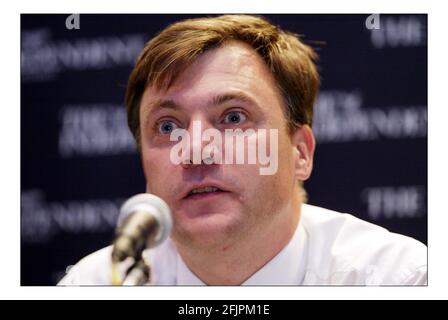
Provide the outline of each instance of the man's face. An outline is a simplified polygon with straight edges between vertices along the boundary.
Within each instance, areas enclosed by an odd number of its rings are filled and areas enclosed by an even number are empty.
[[[175,242],[207,248],[225,245],[230,239],[241,240],[258,232],[271,230],[281,220],[290,222],[293,209],[292,202],[297,192],[297,182],[294,172],[294,146],[288,133],[281,98],[270,71],[256,52],[244,43],[234,41],[216,49],[205,52],[191,65],[183,71],[168,90],[156,90],[152,85],[145,89],[140,106],[140,124],[142,157],[148,192],[157,195],[166,201],[172,210],[174,221],[173,238]],[[278,171],[272,175],[260,175],[259,164],[198,164],[188,165],[171,163],[170,156],[171,149],[179,141],[170,141],[170,134],[174,128],[186,129],[190,134],[192,144],[207,144],[193,138],[193,121],[200,121],[202,131],[213,127],[223,133],[225,129],[268,129],[278,129]],[[190,195],[191,189],[205,186],[216,187],[221,191]]]

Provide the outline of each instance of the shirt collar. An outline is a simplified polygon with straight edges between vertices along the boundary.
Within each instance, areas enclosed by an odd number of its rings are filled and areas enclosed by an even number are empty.
[[[304,228],[300,222],[299,225],[289,243],[272,259],[241,285],[299,285],[303,283],[306,267],[306,260],[307,236]],[[191,272],[184,262],[181,257],[177,253],[177,285],[206,285],[196,275]]]

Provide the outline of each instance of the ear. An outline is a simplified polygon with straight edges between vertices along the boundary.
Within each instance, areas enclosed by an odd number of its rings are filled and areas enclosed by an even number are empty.
[[[295,172],[295,176],[297,180],[303,181],[307,180],[310,176],[312,171],[313,165],[313,159],[315,147],[315,139],[311,128],[307,125],[303,125],[294,132],[292,136],[292,141],[294,148]]]

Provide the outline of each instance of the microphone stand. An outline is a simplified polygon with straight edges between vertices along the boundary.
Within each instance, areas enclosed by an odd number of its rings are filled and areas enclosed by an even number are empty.
[[[141,259],[135,263],[129,270],[124,280],[122,285],[125,286],[141,286],[147,284],[150,280],[150,266],[142,259]]]
[[[145,262],[146,261],[142,258],[132,263],[132,265],[126,270],[124,279],[121,278],[120,271],[121,267],[119,261],[112,261],[112,285],[117,286],[140,286],[148,284],[151,280],[151,269],[149,264]],[[122,262],[124,263],[129,262],[129,260]]]

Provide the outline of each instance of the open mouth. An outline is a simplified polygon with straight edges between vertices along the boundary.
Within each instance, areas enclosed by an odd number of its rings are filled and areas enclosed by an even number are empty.
[[[195,199],[207,197],[221,194],[222,193],[227,192],[225,191],[220,189],[220,188],[212,186],[208,186],[206,187],[196,188],[191,190],[187,195],[185,198],[188,199]]]

